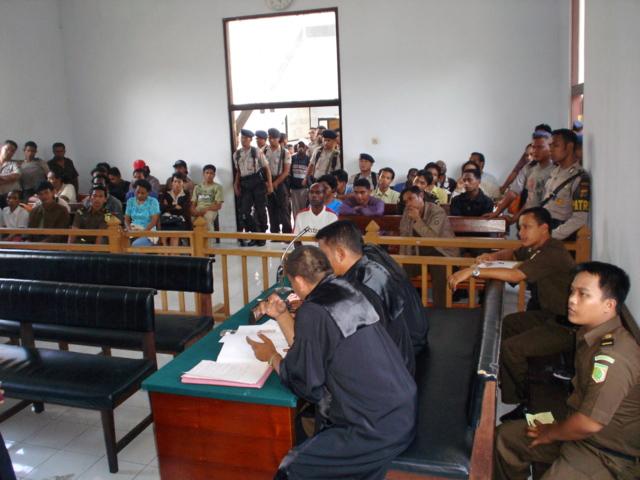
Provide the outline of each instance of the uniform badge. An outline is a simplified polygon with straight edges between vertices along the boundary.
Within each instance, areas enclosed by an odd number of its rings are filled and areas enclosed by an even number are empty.
[[[591,377],[595,383],[603,383],[606,379],[607,374],[609,366],[599,363],[595,362],[593,368]]]
[[[609,346],[614,345],[614,339],[612,334],[607,334],[602,337],[600,345],[603,346]]]

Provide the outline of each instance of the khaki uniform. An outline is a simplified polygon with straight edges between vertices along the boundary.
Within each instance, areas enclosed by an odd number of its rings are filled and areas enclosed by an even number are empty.
[[[313,177],[317,179],[323,175],[328,174],[334,171],[342,168],[342,163],[339,149],[327,150],[322,146],[315,151],[311,157],[311,163],[315,168]]]
[[[233,156],[234,165],[240,176],[239,229],[244,229],[249,232],[264,232],[267,227],[266,202],[266,184],[260,173],[263,168],[268,168],[268,163],[261,150],[253,147],[246,150],[241,148],[236,151]],[[255,221],[251,211],[253,207],[255,210]]]
[[[552,217],[560,225],[552,230],[552,237],[561,240],[568,237],[582,227],[587,224],[590,210],[591,188],[589,175],[577,162],[565,170],[558,166],[553,169],[545,185],[543,200],[549,198],[558,186],[570,178],[578,175],[575,179],[567,184],[548,202],[544,206],[550,213]]]
[[[79,229],[107,229],[107,222],[111,215],[111,213],[106,208],[102,208],[99,212],[94,212],[90,206],[88,207],[83,207],[74,214],[73,227]],[[84,236],[78,235],[76,238],[76,243],[85,243],[96,244],[96,237],[90,236]],[[105,240],[102,236],[100,240]]]
[[[399,227],[399,235],[410,237],[455,238],[454,233],[446,213],[443,208],[430,202],[426,202],[424,212],[421,219],[414,221],[405,214],[401,219]],[[431,275],[434,306],[444,308],[446,300],[446,266],[439,266],[430,266],[428,271]],[[400,255],[438,256],[450,256],[455,257],[460,255],[459,249],[455,248],[400,246]],[[422,274],[419,265],[405,265],[405,270],[410,277]]]
[[[291,218],[291,207],[289,190],[286,180],[275,187],[273,194],[267,197],[267,204],[269,216],[270,229],[271,233],[280,233],[280,225],[282,225],[282,233],[292,233]],[[265,156],[269,165],[273,181],[283,172],[286,165],[291,165],[291,155],[287,150],[280,147],[276,150],[272,150],[269,145],[265,152]]]
[[[552,463],[551,468],[543,475],[543,480],[586,479],[617,479],[628,480],[640,478],[640,347],[632,336],[622,325],[621,320],[617,317],[589,331],[583,328],[578,331],[575,363],[576,374],[572,381],[575,390],[567,402],[570,410],[569,415],[578,412],[603,425],[600,431],[583,440],[562,442],[530,448],[530,439],[525,436],[525,420],[508,422],[500,426],[497,431],[495,473],[495,479],[527,479],[531,462]]]
[[[527,281],[537,293],[537,309],[508,315],[503,319],[501,344],[500,375],[502,400],[506,403],[523,403],[527,397],[526,380],[529,357],[549,355],[572,350],[574,343],[574,330],[566,318],[569,287],[573,277],[572,271],[575,263],[561,241],[550,238],[541,248],[535,251],[523,247],[514,252],[515,259],[522,262],[518,267],[527,277]]]

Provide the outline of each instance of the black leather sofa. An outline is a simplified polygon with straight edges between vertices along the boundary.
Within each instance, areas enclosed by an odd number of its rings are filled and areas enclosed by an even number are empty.
[[[416,360],[416,377],[419,407],[417,435],[411,446],[394,461],[387,475],[387,479],[448,478],[490,479],[495,421],[495,401],[502,308],[503,282],[489,281],[486,287],[483,307],[475,309],[428,309],[429,324],[428,347]]]
[[[127,286],[172,291],[195,292],[207,301],[210,309],[210,298],[213,291],[213,279],[212,260],[204,258],[132,254],[120,254],[19,250],[0,250],[0,277],[7,278],[67,282],[95,285]],[[156,348],[158,352],[176,354],[206,334],[213,326],[213,318],[210,312],[201,311],[200,315],[192,315],[176,313],[156,315]],[[128,349],[138,349],[139,344],[135,335],[118,332],[102,331],[99,336],[92,332],[70,327],[63,329],[36,323],[33,328],[37,339],[80,344],[98,345],[105,340],[114,347]],[[0,317],[0,335],[17,338],[19,326],[16,322]]]
[[[113,410],[139,389],[143,380],[156,370],[156,360],[154,334],[154,290],[128,287],[97,286],[0,278],[0,317],[19,323],[21,346],[0,344],[0,380],[6,396],[23,400],[0,416],[2,421],[33,403],[36,413],[42,411],[44,402],[100,411],[110,471],[114,473],[118,470],[117,453],[152,422],[151,413],[121,439],[116,441]],[[144,354],[142,359],[123,358],[40,348],[36,348],[32,326],[35,321],[53,330],[73,328],[91,332],[97,338],[106,330],[136,337]]]

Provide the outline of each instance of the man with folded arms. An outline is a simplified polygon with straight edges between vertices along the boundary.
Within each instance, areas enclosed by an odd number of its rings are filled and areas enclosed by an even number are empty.
[[[316,434],[291,450],[281,462],[275,479],[305,479],[350,478],[383,479],[391,461],[409,446],[414,436],[417,407],[416,384],[406,368],[398,351],[382,325],[374,308],[357,289],[344,280],[334,276],[328,259],[317,247],[302,246],[290,254],[285,263],[285,272],[295,292],[303,301],[296,315],[295,323],[284,302],[274,294],[263,305],[264,313],[277,320],[290,346],[284,359],[277,353],[273,344],[266,336],[260,335],[262,343],[248,339],[257,358],[273,366],[284,385],[302,398],[315,404],[317,415]]]
[[[384,212],[384,202],[376,198],[371,195],[371,185],[368,180],[362,178],[355,181],[353,187],[353,193],[346,196],[340,208],[339,215],[345,215],[383,216]]]

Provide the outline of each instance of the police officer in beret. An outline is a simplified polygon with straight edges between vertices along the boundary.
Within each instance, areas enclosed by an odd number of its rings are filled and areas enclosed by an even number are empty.
[[[262,130],[257,130],[255,133],[256,139],[256,143],[259,149],[264,153],[266,152],[267,146],[268,134],[266,131]]]
[[[323,145],[314,152],[311,158],[307,177],[319,178],[323,175],[331,173],[336,170],[343,168],[341,154],[337,146],[337,135],[335,131],[326,129],[322,133],[323,141]]]
[[[268,145],[265,152],[265,157],[267,160],[273,181],[273,194],[268,195],[267,200],[271,233],[280,233],[280,226],[282,226],[282,233],[292,233],[291,220],[291,211],[289,189],[287,183],[291,166],[291,156],[287,148],[280,143],[281,132],[275,128],[268,129]]]
[[[569,409],[566,418],[548,423],[534,422],[528,425],[526,420],[511,421],[501,424],[497,431],[494,479],[527,479],[531,462],[552,464],[541,480],[608,479],[632,480],[640,478],[640,345],[624,324],[620,316],[621,309],[630,288],[629,278],[623,270],[613,265],[599,262],[588,262],[578,266],[576,275],[571,285],[568,303],[569,321],[579,327],[576,338],[575,375],[572,380],[574,390],[566,402]]]
[[[254,134],[251,130],[241,129],[241,147],[233,154],[233,163],[235,168],[234,187],[235,194],[240,198],[239,218],[239,228],[249,232],[265,232],[267,227],[266,202],[266,195],[273,193],[272,177],[266,158],[260,149],[250,146]],[[262,240],[253,240],[248,243],[249,246],[263,246],[266,242]],[[252,206],[255,210],[255,221],[251,214]],[[241,246],[245,246],[244,242],[240,241]]]

